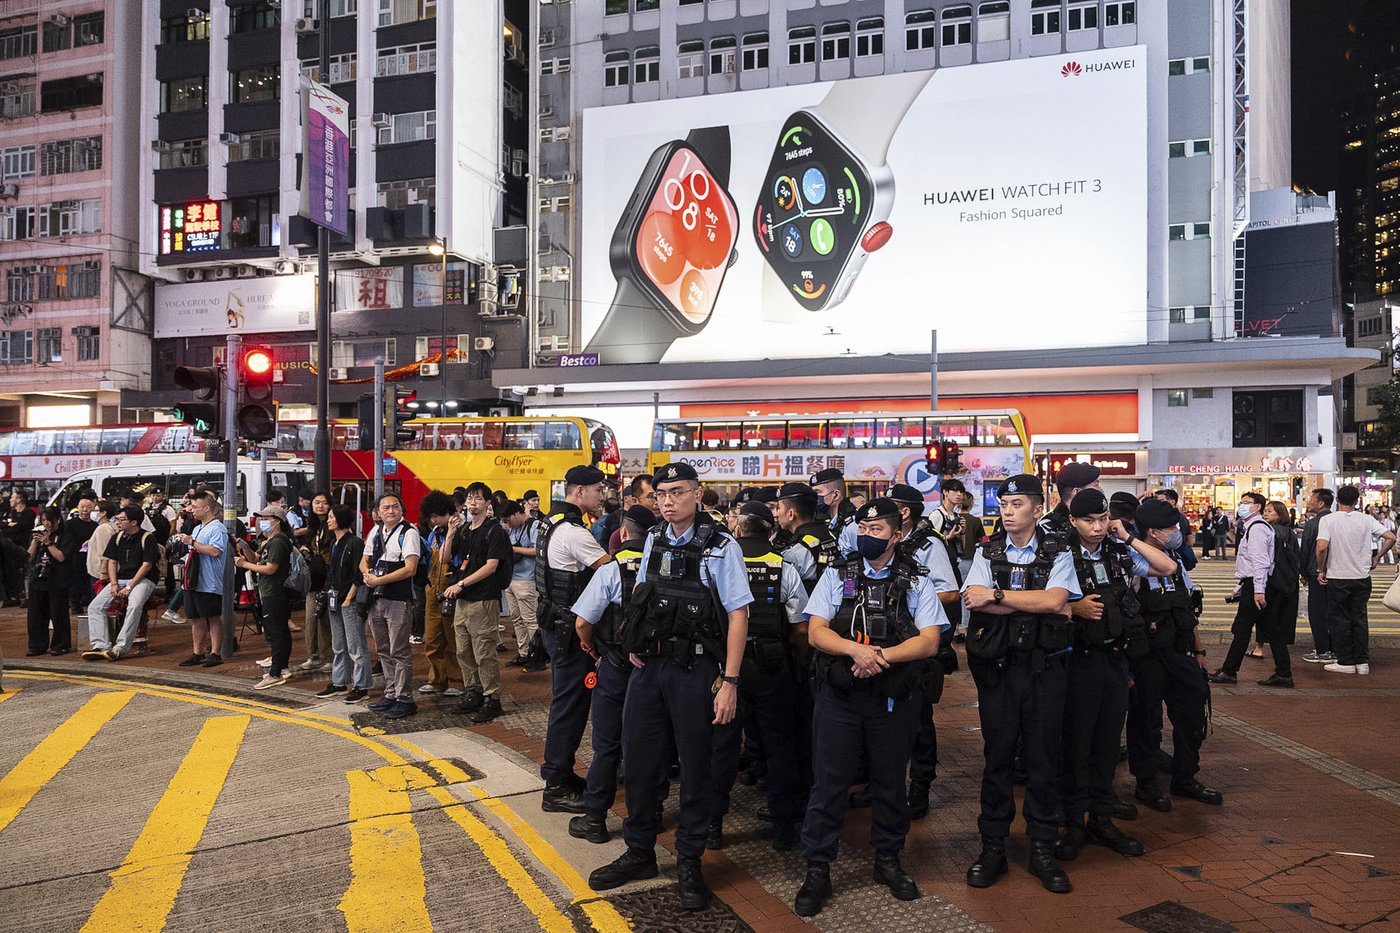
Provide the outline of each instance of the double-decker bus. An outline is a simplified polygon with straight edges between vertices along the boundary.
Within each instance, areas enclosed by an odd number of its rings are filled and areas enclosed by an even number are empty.
[[[939,502],[942,477],[930,473],[926,465],[927,446],[940,439],[956,441],[962,448],[958,475],[986,518],[999,513],[995,493],[1002,478],[1032,470],[1031,443],[1023,415],[1015,409],[994,410],[816,414],[787,417],[658,420],[654,426],[649,465],[651,472],[668,462],[686,462],[696,469],[704,485],[716,487],[722,498],[730,498],[743,487],[809,480],[813,474],[830,467],[842,470],[850,493],[881,495],[892,483],[905,483],[921,490],[928,501]]]
[[[0,430],[0,487],[23,489],[34,502],[47,500],[69,476],[80,471],[115,467],[129,456],[147,454],[188,454],[203,451],[203,440],[195,435],[193,428],[183,424],[144,424]]]

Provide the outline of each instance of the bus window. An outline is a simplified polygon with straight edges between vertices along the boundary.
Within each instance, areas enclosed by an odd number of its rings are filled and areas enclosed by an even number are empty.
[[[974,419],[968,418],[960,418],[936,422],[929,418],[929,438],[930,442],[936,439],[955,440],[964,448],[978,446],[974,430]]]
[[[874,438],[874,420],[856,420],[842,421],[832,420],[829,424],[830,447],[839,449],[844,448],[856,449],[872,447]]]
[[[922,418],[909,417],[901,418],[880,419],[877,423],[876,438],[876,447],[916,447],[923,446],[924,427]]]
[[[731,426],[729,423],[703,423],[699,425],[699,449],[712,450],[725,449],[731,446],[730,430]],[[734,438],[734,444],[737,445],[738,439]]]
[[[119,453],[124,454],[130,452],[133,440],[130,429],[120,428],[104,428],[100,449],[102,453]]]
[[[331,425],[331,445],[333,450],[343,450],[352,449],[353,445],[357,443],[358,425]]]
[[[83,436],[82,445],[82,453],[87,454],[94,454],[99,452],[103,435],[102,429],[87,429],[82,432]]]
[[[783,449],[786,444],[785,422],[756,422],[743,424],[743,445],[745,449]]]
[[[1020,441],[1014,426],[1009,418],[1000,416],[984,416],[976,419],[976,432],[979,443],[983,446],[1012,446],[1019,445]]]
[[[578,426],[573,421],[547,422],[543,427],[545,432],[544,441],[544,449],[553,450],[578,450],[582,448],[582,443]]]
[[[470,438],[471,428],[479,428],[481,440],[479,446],[471,449],[498,450],[503,449],[504,433],[504,423],[499,421],[489,421],[470,426],[467,434]]]
[[[50,430],[29,431],[31,438],[30,450],[21,452],[36,454],[51,454],[55,452],[54,446],[58,436],[58,432]]]
[[[504,425],[503,448],[509,450],[538,450],[545,448],[545,429],[542,424],[526,422],[509,422]],[[556,435],[557,423],[548,424],[551,441]],[[558,449],[557,443],[551,443],[548,449]]]
[[[821,421],[789,421],[787,425],[789,447],[799,449],[814,449],[826,447],[826,423]]]
[[[468,423],[462,426],[463,433],[461,449],[468,450],[480,450],[485,449],[484,425],[480,423]]]

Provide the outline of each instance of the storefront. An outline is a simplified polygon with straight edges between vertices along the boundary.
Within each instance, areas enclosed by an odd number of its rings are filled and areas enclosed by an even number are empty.
[[[1053,448],[1037,450],[1035,457],[1036,473],[1052,483],[1066,462],[1087,462],[1100,469],[1100,485],[1107,496],[1121,491],[1139,495],[1146,490],[1148,478],[1147,471],[1148,450],[1066,450]]]
[[[1262,448],[1170,449],[1149,451],[1149,477],[1154,484],[1179,491],[1181,510],[1194,519],[1213,505],[1233,512],[1243,492],[1259,492],[1271,500],[1278,500],[1302,515],[1308,492],[1320,486],[1331,486],[1336,468],[1335,448]]]
[[[1395,504],[1395,480],[1389,476],[1384,476],[1371,473],[1363,474],[1345,474],[1339,477],[1337,482],[1339,487],[1343,485],[1356,485],[1362,493],[1362,506],[1391,506]]]

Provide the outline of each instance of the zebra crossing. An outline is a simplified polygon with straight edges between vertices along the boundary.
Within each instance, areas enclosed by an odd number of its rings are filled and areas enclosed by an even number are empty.
[[[1235,615],[1235,606],[1224,601],[1234,590],[1234,559],[1202,561],[1191,572],[1192,581],[1203,589],[1205,598],[1201,626],[1204,631],[1228,631]],[[1383,564],[1374,572],[1372,595],[1369,606],[1369,622],[1372,635],[1400,635],[1400,615],[1384,607],[1380,599],[1397,577],[1397,565]],[[1300,591],[1299,634],[1306,633],[1308,629],[1307,612],[1307,590]]]

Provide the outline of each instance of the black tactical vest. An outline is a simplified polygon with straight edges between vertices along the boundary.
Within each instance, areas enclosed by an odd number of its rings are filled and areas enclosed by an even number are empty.
[[[538,597],[537,615],[539,624],[566,638],[575,631],[572,607],[582,593],[593,573],[591,568],[569,571],[551,567],[548,555],[550,543],[556,530],[564,524],[571,524],[583,528],[582,512],[575,506],[565,503],[562,511],[552,515],[545,521],[537,541],[537,556],[535,568],[535,581]]]
[[[665,533],[666,523],[660,523],[649,532],[650,548],[646,568],[644,612],[639,614],[639,630],[630,633],[627,642],[629,649],[640,655],[666,655],[689,663],[702,654],[723,662],[725,621],[717,595],[701,577],[701,565],[707,556],[732,538],[704,512],[697,514],[693,535],[685,544],[671,544]]]
[[[755,538],[741,538],[739,543],[744,557],[748,580],[753,599],[748,608],[748,639],[754,641],[786,643],[788,624],[782,597],[783,562],[781,556],[773,551],[767,540]]]
[[[1181,651],[1190,650],[1194,643],[1194,632],[1197,622],[1191,590],[1186,584],[1178,561],[1177,568],[1170,577],[1145,580],[1139,594],[1150,647]]]
[[[620,605],[610,605],[594,629],[594,641],[612,649],[621,649],[623,620],[634,590],[643,555],[642,550],[644,541],[628,541],[623,543],[613,558],[618,567],[620,586]]]
[[[825,522],[814,519],[805,523],[790,533],[780,532],[780,539],[775,539],[774,546],[776,550],[784,551],[793,546],[800,546],[806,549],[812,558],[812,566],[808,575],[801,578],[809,597],[827,568],[840,560],[841,556],[837,540]]]
[[[917,566],[897,555],[891,563],[889,576],[881,578],[868,577],[864,570],[864,561],[855,556],[838,569],[843,585],[842,598],[835,615],[828,623],[832,631],[846,639],[881,648],[891,648],[919,634],[906,596],[919,576]],[[902,699],[910,693],[923,665],[919,663],[898,663],[872,678],[855,678],[850,660],[816,650],[814,661],[818,678],[841,691],[854,689],[869,690],[880,696]]]
[[[1098,558],[1092,559],[1084,555],[1076,535],[1072,541],[1072,554],[1080,589],[1084,596],[1098,595],[1103,609],[1103,615],[1099,620],[1073,618],[1073,636],[1076,649],[1105,651],[1116,650],[1141,643],[1140,635],[1142,626],[1140,602],[1132,587],[1133,563],[1129,547],[1116,539],[1107,538],[1102,542]]]
[[[1069,648],[1069,620],[1062,616],[1017,612],[1003,616],[973,610],[969,615],[966,642],[968,654],[974,658],[999,662],[1014,656],[1022,656],[1034,651],[1052,653]],[[990,536],[982,551],[990,564],[994,584],[1005,592],[1047,589],[1055,559],[1067,549],[1067,542],[1050,529],[1038,525],[1035,533],[1036,551],[1034,559],[1029,564],[1013,564],[1008,560],[1006,532],[1000,531]]]

